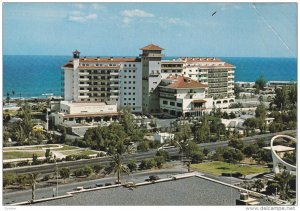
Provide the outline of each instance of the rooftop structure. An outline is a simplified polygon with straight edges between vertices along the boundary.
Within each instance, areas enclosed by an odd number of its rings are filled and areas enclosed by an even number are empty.
[[[139,186],[134,188],[117,187],[76,194],[71,197],[38,203],[34,205],[67,205],[71,206],[78,205],[87,205],[91,206],[100,205],[121,205],[125,206],[132,205],[130,206],[138,205],[143,206],[176,205],[196,206],[203,205],[216,205],[214,206],[223,205],[236,205],[236,199],[240,199],[240,193],[238,189],[219,183],[198,177],[190,177],[188,178],[180,179]],[[262,205],[270,205],[272,204],[264,199],[258,199],[257,201]]]

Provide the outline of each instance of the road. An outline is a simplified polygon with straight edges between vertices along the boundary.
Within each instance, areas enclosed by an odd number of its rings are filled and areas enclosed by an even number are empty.
[[[5,172],[15,173],[20,174],[24,174],[37,172],[42,174],[51,173],[55,172],[56,164],[47,164],[32,166],[19,167],[6,169],[2,170]],[[110,157],[103,157],[101,158],[96,158],[85,160],[72,161],[57,163],[57,168],[68,167],[71,169],[79,168],[86,165],[101,164],[105,165],[112,161]],[[133,159],[137,161],[141,161],[141,160],[154,157],[156,153],[156,150],[152,149],[147,152],[130,154],[124,156],[124,161],[125,163]],[[246,145],[249,144],[254,143],[257,139],[261,138],[270,139],[265,142],[269,142],[272,137],[276,135],[285,133],[290,132],[296,132],[296,130],[290,130],[277,133],[273,133],[258,135],[242,138],[242,139]],[[229,141],[221,141],[223,142],[204,143],[198,144],[202,148],[206,148],[210,150],[213,150],[217,148],[227,146]],[[172,157],[179,154],[179,148],[166,149]]]
[[[158,170],[142,172],[137,173],[128,175],[122,175],[121,179],[124,183],[124,181],[130,181],[136,183],[145,181],[151,175],[156,175],[160,178],[166,178],[172,175],[183,173],[187,172],[187,170],[182,168],[173,168],[175,169],[170,169]],[[107,183],[114,184],[116,177],[107,177],[107,178],[78,182],[67,184],[59,184],[58,191],[58,195],[63,195],[71,191],[80,186],[85,187],[94,187],[98,184],[102,184],[103,186]],[[31,200],[31,189],[20,191],[8,193],[3,193],[3,205],[5,205],[25,201]],[[36,189],[36,199],[47,198],[53,196],[53,189],[57,186],[53,186],[40,188],[38,186]]]

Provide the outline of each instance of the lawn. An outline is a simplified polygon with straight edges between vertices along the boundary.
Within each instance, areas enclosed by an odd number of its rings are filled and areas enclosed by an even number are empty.
[[[78,147],[66,145],[63,145],[63,147],[58,149],[52,149],[52,151],[60,151],[69,150],[80,149]]]
[[[86,150],[75,150],[73,151],[68,151],[60,152],[66,156],[71,155],[93,155],[98,153],[96,151]]]
[[[13,151],[11,152],[3,152],[3,158],[4,160],[9,159],[27,158],[32,158],[33,153],[34,154],[37,154],[38,157],[42,157],[45,156],[45,152],[40,151],[34,152],[25,152]]]
[[[192,164],[191,166],[193,170],[197,171],[211,174],[220,176],[223,173],[231,173],[238,172],[245,175],[255,174],[258,173],[269,172],[269,169],[266,167],[258,166],[244,165],[236,164],[232,164],[223,162],[215,161],[217,162],[212,162],[196,164]]]
[[[50,145],[45,145],[31,146],[27,146],[21,147],[23,146],[17,147],[6,147],[8,148],[4,147],[3,150],[3,151],[20,150],[40,150],[44,148],[56,147],[60,146],[56,144],[48,144]]]

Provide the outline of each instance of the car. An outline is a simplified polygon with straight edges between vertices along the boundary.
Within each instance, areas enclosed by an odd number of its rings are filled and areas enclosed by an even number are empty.
[[[98,184],[97,182],[96,187],[103,187],[103,184]]]
[[[77,187],[73,190],[75,190],[79,191],[85,189],[81,186]]]
[[[156,175],[150,175],[149,177],[149,181],[155,181],[161,179]]]
[[[105,186],[111,186],[113,184],[109,183],[105,183]]]

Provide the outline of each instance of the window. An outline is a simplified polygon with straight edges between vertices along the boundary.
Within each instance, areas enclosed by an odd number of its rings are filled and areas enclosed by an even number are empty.
[[[135,78],[135,76],[132,77]]]
[[[171,107],[172,106],[175,106],[175,102],[170,102]]]
[[[169,103],[167,101],[163,101],[163,104],[166,105]]]
[[[177,107],[182,107],[182,103],[177,103]]]

